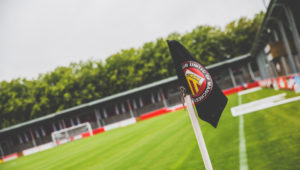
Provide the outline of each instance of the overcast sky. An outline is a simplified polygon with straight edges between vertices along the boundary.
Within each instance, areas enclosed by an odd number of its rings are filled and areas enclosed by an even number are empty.
[[[147,0],[149,1],[141,0],[0,0],[0,81],[5,80],[9,80],[19,77],[25,77],[29,79],[37,78],[39,73],[45,73],[54,69],[58,66],[66,66],[73,62],[84,61],[88,59],[104,59],[122,49],[126,49],[132,47],[140,47],[143,43],[154,40],[160,37],[164,37],[173,32],[184,33],[190,31],[197,26],[205,24],[223,27],[229,22],[244,16],[251,18],[257,13],[265,8],[262,0]]]

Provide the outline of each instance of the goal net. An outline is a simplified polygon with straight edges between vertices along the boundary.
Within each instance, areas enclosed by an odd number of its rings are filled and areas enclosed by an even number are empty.
[[[68,128],[62,129],[58,131],[52,132],[51,136],[52,138],[53,143],[56,145],[67,143],[67,142],[75,140],[82,138],[83,135],[86,134],[90,136],[92,136],[93,135],[92,130],[90,123],[86,122],[87,123],[84,123],[74,126]]]

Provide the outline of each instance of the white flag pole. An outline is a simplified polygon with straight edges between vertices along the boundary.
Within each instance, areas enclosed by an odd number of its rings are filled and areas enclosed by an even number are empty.
[[[208,153],[205,143],[200,127],[198,120],[195,113],[194,107],[192,103],[192,101],[190,95],[186,95],[184,98],[185,102],[186,102],[189,115],[189,116],[191,120],[195,135],[196,135],[196,137],[200,151],[203,159],[206,170],[213,170],[212,166]]]

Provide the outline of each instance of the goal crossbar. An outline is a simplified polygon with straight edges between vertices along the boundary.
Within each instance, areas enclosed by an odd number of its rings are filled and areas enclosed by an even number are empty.
[[[56,131],[52,132],[51,136],[53,141],[54,145],[65,143],[70,141],[74,139],[77,139],[80,134],[80,138],[81,138],[81,134],[84,133],[89,132],[90,137],[91,136],[93,135],[91,126],[89,122],[86,122],[84,123],[70,127]],[[62,139],[57,140],[57,137],[59,137]],[[77,129],[79,129],[78,131],[77,133],[76,130]],[[80,129],[84,129],[83,131],[81,130]]]

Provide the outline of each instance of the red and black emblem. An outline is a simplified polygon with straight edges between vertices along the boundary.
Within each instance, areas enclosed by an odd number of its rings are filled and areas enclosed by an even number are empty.
[[[211,77],[207,70],[198,63],[193,61],[188,61],[181,64],[186,79],[189,86],[190,90],[192,94],[193,101],[196,103],[200,103],[201,102],[208,97],[212,90],[213,86],[213,82]]]

